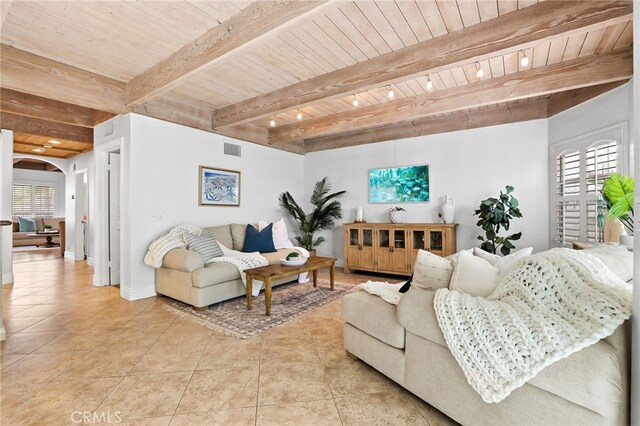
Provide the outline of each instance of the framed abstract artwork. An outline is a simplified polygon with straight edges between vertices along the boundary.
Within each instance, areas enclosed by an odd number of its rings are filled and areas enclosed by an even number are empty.
[[[369,203],[416,203],[429,202],[430,187],[429,176],[429,165],[416,165],[410,166],[374,169],[369,170]]]
[[[199,205],[204,206],[240,206],[240,171],[235,171],[215,168],[204,166],[199,166]]]

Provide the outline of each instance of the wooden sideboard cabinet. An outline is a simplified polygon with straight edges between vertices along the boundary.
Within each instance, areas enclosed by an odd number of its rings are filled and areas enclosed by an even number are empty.
[[[350,223],[344,225],[344,256],[345,262],[344,269],[346,273],[357,270],[387,273],[401,275],[411,275],[413,271],[413,265],[419,249],[426,250],[443,257],[456,253],[456,224],[435,224],[425,223],[403,224],[379,223]]]

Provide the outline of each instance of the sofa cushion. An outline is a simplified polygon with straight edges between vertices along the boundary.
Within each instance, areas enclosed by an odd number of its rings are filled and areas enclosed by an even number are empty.
[[[399,323],[409,332],[442,346],[447,347],[447,345],[438,323],[434,307],[434,301],[435,291],[412,287],[401,299],[397,308],[397,314]]]
[[[414,267],[414,273],[411,284],[421,288],[429,289],[448,288],[453,270],[450,261],[441,257],[424,250],[419,250],[416,259]]]
[[[249,253],[254,252],[269,253],[276,252],[273,241],[272,228],[272,224],[270,224],[261,231],[260,231],[249,223],[246,227],[246,234],[244,244],[242,251]]]
[[[240,280],[240,274],[235,266],[231,264],[222,262],[215,262],[207,265],[203,268],[196,269],[192,274],[192,281],[194,287],[203,288],[233,280]]]
[[[597,257],[615,274],[621,279],[626,282],[633,278],[633,252],[630,251],[624,246],[616,244],[601,244],[587,250],[589,253]]]
[[[228,225],[221,226],[217,226],[205,228],[205,231],[211,235],[213,235],[218,242],[219,243],[230,249],[233,249],[233,241],[231,231],[231,227]]]
[[[30,217],[18,217],[19,225],[19,232],[36,232],[36,229],[37,231],[35,219]]]
[[[232,246],[228,248],[239,251],[243,250],[245,238],[247,225],[245,224],[234,224],[236,223],[230,225],[230,229],[232,238]]]
[[[272,223],[272,231],[273,241],[275,249],[289,248],[293,248],[294,246],[292,242],[289,239],[287,226],[283,218],[278,221]],[[261,231],[267,227],[269,223],[261,219],[258,223],[258,230]]]
[[[506,256],[499,256],[485,251],[476,247],[473,252],[475,256],[483,258],[488,262],[498,268],[499,280],[503,278],[514,269],[517,263],[523,258],[532,254],[533,248],[531,247],[524,248],[517,251]]]
[[[364,291],[356,291],[343,297],[342,302],[342,317],[344,321],[348,323],[369,335],[387,344],[400,349],[404,348],[405,342],[405,330],[399,322],[396,313],[396,306],[385,302],[379,297],[370,294]]]

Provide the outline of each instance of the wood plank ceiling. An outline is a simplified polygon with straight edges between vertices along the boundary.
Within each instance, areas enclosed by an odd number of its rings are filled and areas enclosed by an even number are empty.
[[[59,126],[81,126],[131,111],[297,153],[301,153],[461,129],[548,117],[625,82],[632,76],[632,1],[442,0],[295,1],[257,2],[235,0],[208,2],[189,0],[154,2],[111,1],[107,2],[47,1],[3,2],[0,61],[2,97],[36,96],[34,104],[54,100],[89,118],[80,125],[63,116],[52,128],[63,139]],[[28,150],[46,141],[40,125],[18,124],[21,116],[40,121],[59,115],[26,110],[2,101],[2,123],[17,125],[16,149]],[[73,137],[46,153],[67,158],[91,148],[80,144],[83,137]]]

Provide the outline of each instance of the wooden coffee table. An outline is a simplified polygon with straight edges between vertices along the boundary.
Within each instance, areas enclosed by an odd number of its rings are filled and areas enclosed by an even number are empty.
[[[54,236],[59,236],[60,234],[59,229],[54,231],[42,232],[36,231],[35,233],[27,234],[28,237],[35,238],[41,238],[45,237],[46,241],[44,245],[36,245],[36,247],[43,246],[47,248],[57,247],[61,245],[58,243],[54,243],[52,240]]]
[[[314,256],[309,258],[305,264],[300,266],[285,266],[277,264],[254,268],[245,270],[246,278],[247,310],[252,310],[252,280],[257,279],[264,281],[265,297],[266,316],[270,316],[271,306],[271,297],[272,281],[306,272],[312,272],[313,276],[313,286],[317,288],[317,272],[319,268],[328,267],[330,271],[330,289],[334,291],[334,266],[336,258]]]

